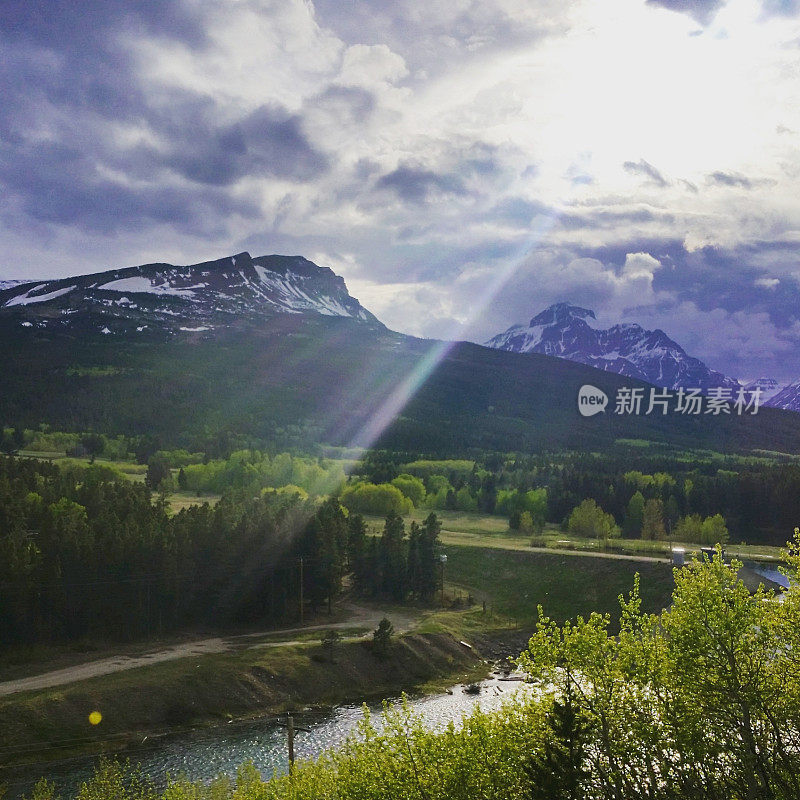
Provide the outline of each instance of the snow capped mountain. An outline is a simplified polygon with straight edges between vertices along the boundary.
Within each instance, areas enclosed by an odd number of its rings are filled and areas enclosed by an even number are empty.
[[[784,389],[785,385],[780,383],[775,379],[771,378],[762,377],[746,383],[744,387],[748,394],[752,394],[756,389],[760,390],[760,399],[762,404],[768,404],[767,401]]]
[[[800,412],[800,378],[786,385],[767,399],[764,405],[771,407],[798,412]]]
[[[344,280],[328,268],[320,267],[301,257],[271,255],[254,258],[245,252],[224,259],[187,266],[152,264],[57,280],[21,283],[9,282],[0,286],[0,316],[14,315],[26,327],[51,327],[89,326],[103,333],[155,330],[198,332],[231,325],[243,319],[276,314],[309,314],[351,318],[371,325],[381,325],[376,318],[348,293]]]
[[[619,324],[607,329],[598,327],[594,311],[564,303],[557,303],[532,318],[528,325],[516,325],[486,342],[489,347],[521,353],[534,352],[558,357],[641,380],[670,389],[726,387],[736,390],[740,387],[737,381],[711,369],[698,359],[691,357],[675,342],[659,329],[650,331],[637,324]]]

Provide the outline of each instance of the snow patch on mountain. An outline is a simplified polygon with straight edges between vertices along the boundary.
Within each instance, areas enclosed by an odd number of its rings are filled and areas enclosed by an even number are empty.
[[[51,291],[44,294],[34,294],[35,291],[46,286],[46,284],[40,284],[39,286],[13,298],[6,303],[4,307],[9,307],[46,302],[66,294],[76,289],[75,285]]]
[[[145,277],[132,277],[112,281],[108,283],[98,285],[97,288],[107,291],[138,293],[168,294],[185,297],[193,297],[193,289],[204,288],[205,284],[180,289],[174,288],[168,284],[154,284],[152,280]],[[121,301],[128,298],[122,298]]]

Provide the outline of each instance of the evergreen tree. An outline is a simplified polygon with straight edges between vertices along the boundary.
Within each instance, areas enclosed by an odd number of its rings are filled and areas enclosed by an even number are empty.
[[[424,521],[420,537],[419,550],[419,584],[417,590],[419,595],[423,600],[430,601],[434,595],[438,584],[437,570],[439,543],[439,537],[441,530],[441,524],[435,513],[430,513]]]
[[[335,662],[334,654],[337,646],[341,640],[341,635],[336,629],[331,629],[323,632],[321,639],[322,648],[331,664]]]
[[[148,463],[148,468],[145,477],[145,483],[151,490],[168,490],[172,488],[172,477],[170,467],[166,459],[160,456],[152,456]]]
[[[378,627],[373,633],[373,650],[378,657],[385,658],[389,655],[394,628],[391,622],[385,617],[380,620]]]
[[[386,517],[383,533],[381,539],[381,565],[382,591],[395,600],[402,601],[407,593],[406,574],[405,528],[403,519],[397,513],[391,512]]]
[[[584,784],[589,774],[584,765],[586,747],[589,741],[589,725],[573,704],[570,692],[564,702],[555,701],[546,718],[548,732],[542,751],[531,756],[526,771],[531,783],[528,796],[531,800],[581,800],[584,796]]]
[[[678,503],[674,495],[671,494],[665,503],[664,514],[664,521],[667,537],[671,538],[680,517],[680,511]]]
[[[353,576],[353,583],[358,593],[367,594],[374,592],[370,582],[372,578],[368,548],[367,529],[363,516],[359,514],[350,514],[347,523],[347,565]]]
[[[489,474],[483,480],[478,499],[478,507],[480,511],[490,514],[494,514],[497,501],[497,494],[496,479],[493,474]]]
[[[407,566],[407,588],[414,594],[419,597],[422,595],[421,588],[420,548],[421,542],[421,530],[418,524],[412,520],[409,535]]]
[[[86,452],[90,457],[90,463],[94,463],[96,456],[102,454],[105,447],[105,441],[103,436],[98,434],[90,433],[81,437],[81,444]]]

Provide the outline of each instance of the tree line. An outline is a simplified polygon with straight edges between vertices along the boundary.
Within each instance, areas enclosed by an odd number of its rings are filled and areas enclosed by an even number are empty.
[[[171,513],[163,497],[154,497],[146,484],[131,482],[103,465],[59,467],[50,462],[0,457],[0,642],[6,644],[73,639],[95,636],[137,638],[189,626],[255,622],[278,625],[299,618],[301,598],[312,611],[330,603],[341,593],[351,572],[360,591],[403,599],[411,594],[430,598],[430,522],[406,540],[393,519],[390,532],[373,545],[360,515],[350,514],[334,497],[318,503],[292,493],[228,491],[216,505],[202,504]],[[393,582],[402,578],[402,592]]]

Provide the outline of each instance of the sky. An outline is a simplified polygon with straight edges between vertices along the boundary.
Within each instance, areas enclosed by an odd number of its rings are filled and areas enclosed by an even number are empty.
[[[733,377],[796,379],[800,369],[800,1],[777,0],[335,0],[1,0],[0,13],[0,279],[50,278],[156,261],[187,264],[240,252],[300,254],[345,276],[350,292],[391,328],[419,336],[482,341],[560,300],[594,309],[601,324],[629,321],[664,330],[691,354]]]

